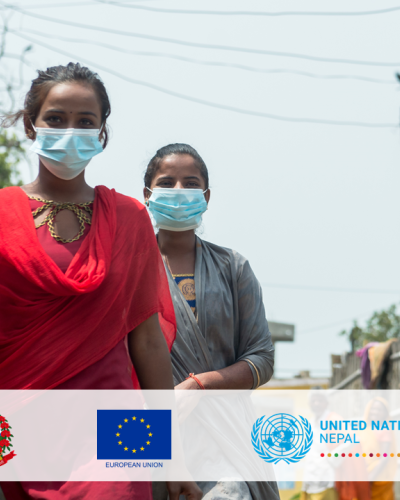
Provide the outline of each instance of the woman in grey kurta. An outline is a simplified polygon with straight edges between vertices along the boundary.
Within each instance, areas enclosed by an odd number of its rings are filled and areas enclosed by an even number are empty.
[[[203,160],[192,147],[182,144],[173,144],[160,149],[149,163],[145,176],[144,196],[151,215],[158,230],[158,242],[165,264],[177,321],[177,336],[171,352],[175,388],[191,390],[202,389],[255,389],[269,381],[273,373],[274,351],[263,304],[261,288],[247,260],[236,251],[204,241],[195,235],[195,229],[201,222],[201,215],[207,207],[210,197],[208,172]],[[276,483],[268,482],[220,482],[216,483],[199,483],[207,500],[220,499],[241,500],[280,499]],[[154,499],[159,500],[168,498],[159,483],[154,483]]]

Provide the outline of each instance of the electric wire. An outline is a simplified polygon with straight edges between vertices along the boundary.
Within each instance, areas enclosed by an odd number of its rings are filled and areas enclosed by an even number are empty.
[[[356,75],[322,75],[298,70],[273,68],[274,69],[268,69],[233,63],[197,59],[173,54],[158,52],[132,50],[105,43],[92,40],[65,37],[57,35],[52,35],[34,30],[25,28],[23,32],[31,33],[37,36],[65,41],[72,43],[87,44],[105,48],[121,53],[149,57],[153,57],[166,58],[199,65],[211,66],[215,67],[230,68],[252,72],[271,74],[290,74],[318,79],[331,80],[356,80],[371,83],[391,85],[398,84],[395,77],[391,80],[386,80]]]
[[[136,5],[136,2],[146,2],[154,0],[131,0],[124,2],[118,2],[106,0],[93,0],[89,1],[56,3],[50,3],[27,5],[23,7],[28,9],[39,8],[72,7],[87,5],[103,4],[129,8],[145,10],[153,12],[170,13],[174,14],[179,13],[185,14],[231,16],[266,16],[271,17],[294,16],[363,16],[386,14],[400,10],[400,6],[383,9],[368,11],[330,12],[298,11],[276,12],[254,11],[225,11],[203,10],[168,9],[147,7]],[[129,2],[133,1],[133,5]]]
[[[400,62],[363,61],[359,60],[321,57],[304,54],[275,51],[213,44],[208,44],[197,42],[193,42],[170,38],[125,31],[97,26],[88,25],[62,19],[59,19],[34,13],[0,1],[0,6],[4,7],[37,19],[74,27],[106,33],[114,34],[124,36],[144,39],[192,47],[235,52],[250,53],[265,55],[303,59],[318,62],[350,64],[370,66],[392,67],[400,67]]]
[[[91,1],[84,1],[73,3],[75,2],[66,3],[48,4],[50,3],[45,4],[27,5],[23,7],[26,9],[45,8],[49,8],[70,7],[76,7],[80,6],[89,5],[95,6],[96,4],[97,3],[93,0]]]
[[[287,16],[364,16],[385,14],[393,12],[400,11],[400,6],[369,11],[329,12],[297,11],[277,12],[255,11],[228,11],[206,10],[171,9],[168,9],[156,7],[150,7],[139,5],[132,5],[110,0],[95,0],[97,3],[148,11],[153,12],[176,14],[216,15],[221,16],[258,16],[278,17]]]
[[[274,375],[276,375],[276,372],[299,372],[305,370],[304,368],[283,368],[275,367],[274,370]],[[327,377],[330,373],[330,371],[331,370],[322,368],[318,369],[310,368],[306,370],[314,373],[328,373]],[[320,377],[325,378],[326,378],[324,375],[320,375]],[[297,379],[302,381],[302,378]]]
[[[13,35],[24,39],[62,55],[82,61],[94,67],[128,82],[134,84],[149,88],[177,98],[219,109],[246,115],[282,121],[286,122],[301,123],[319,124],[341,126],[356,126],[370,128],[397,128],[398,124],[388,123],[374,123],[350,121],[344,121],[326,120],[310,118],[301,118],[289,117],[267,113],[259,112],[217,103],[176,92],[154,84],[140,80],[130,78],[107,67],[100,65],[80,56],[79,57],[63,50],[59,49],[21,33],[12,32]]]
[[[300,330],[297,335],[301,337],[304,335],[321,331],[328,329],[345,325],[352,321],[357,321],[367,316],[369,316],[376,311],[370,311],[360,314],[355,317],[319,327],[316,327],[302,331]],[[304,368],[278,368],[277,366],[276,371],[284,371],[288,372],[293,371],[300,371]],[[321,372],[326,370],[323,369],[312,369],[311,367],[310,372]],[[328,368],[326,371],[329,371]]]
[[[370,311],[358,315],[355,317],[337,322],[326,325],[326,324],[322,326],[309,329],[302,331],[301,330],[296,334],[301,337],[308,334],[317,332],[336,327],[342,326],[351,322],[357,321],[361,319],[374,313],[375,311],[368,310]],[[304,368],[278,368],[277,366],[276,371],[287,371],[285,372],[294,371],[300,371]],[[310,372],[321,372],[326,370],[323,369],[312,369],[311,367]],[[326,371],[329,371],[328,368]]]
[[[2,57],[11,59],[15,59],[32,68],[33,68],[33,64],[23,59],[20,54],[16,54],[10,53],[5,52],[2,56]]]
[[[90,1],[68,2],[64,2],[39,4],[27,5],[23,7],[27,9],[43,8],[47,8],[70,7],[76,7],[80,6],[89,5],[95,6],[97,2],[95,1],[97,0],[90,0]],[[126,1],[142,2],[155,1],[153,0],[128,0]],[[120,2],[121,4],[121,8],[125,4]]]
[[[327,324],[317,327],[310,328],[303,331],[301,329],[298,333],[298,335],[305,335],[311,333],[318,332],[316,331],[321,331],[332,328],[342,326],[351,322],[359,321],[361,319],[367,316],[370,316],[376,312],[376,309],[372,311],[370,310],[366,312],[359,314],[354,317],[343,320],[333,323]]]
[[[329,324],[326,324],[319,327],[314,327],[303,331],[299,330],[298,335],[302,336],[307,334],[325,330],[336,327],[342,326],[351,322],[357,321],[367,316],[371,316],[376,310],[373,311],[369,310],[369,311],[359,314],[354,317],[344,320]]]
[[[279,284],[265,283],[261,282],[262,287],[275,288],[292,289],[296,290],[319,291],[329,292],[352,293],[358,293],[381,294],[400,294],[400,290],[393,290],[371,289],[359,289],[347,288],[325,287],[314,286],[300,285],[295,285]]]

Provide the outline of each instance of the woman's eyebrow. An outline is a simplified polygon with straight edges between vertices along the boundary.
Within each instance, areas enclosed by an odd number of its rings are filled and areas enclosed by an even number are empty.
[[[55,113],[66,114],[66,111],[57,109],[48,109],[50,110],[46,110],[45,113]],[[89,111],[84,111],[77,113],[80,115],[91,115],[96,117],[97,119],[97,115],[93,112]]]
[[[91,115],[96,117],[97,119],[97,115],[93,112],[89,111],[85,111],[77,113],[80,115]]]
[[[50,110],[46,110],[45,113],[60,113],[65,114],[66,112],[62,110],[56,109],[48,109]]]

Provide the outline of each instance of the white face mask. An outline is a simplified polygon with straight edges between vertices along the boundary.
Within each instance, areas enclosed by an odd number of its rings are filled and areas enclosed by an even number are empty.
[[[199,227],[202,221],[202,215],[207,209],[207,203],[204,196],[208,189],[204,191],[200,189],[160,188],[150,189],[146,188],[152,193],[148,201],[148,208],[155,221],[158,228],[173,231],[186,231]]]
[[[36,133],[36,140],[31,146],[30,150],[38,154],[40,159],[43,164],[52,174],[61,179],[66,180],[70,180],[76,177],[83,171],[94,156],[102,152],[103,148],[99,140],[100,129],[72,129],[37,128],[33,126]]]

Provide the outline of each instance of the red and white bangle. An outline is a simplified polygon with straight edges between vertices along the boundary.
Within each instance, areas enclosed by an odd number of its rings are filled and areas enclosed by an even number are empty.
[[[205,390],[205,387],[204,386],[200,381],[195,375],[194,373],[190,373],[188,378],[187,376],[186,380],[188,380],[190,378],[194,379],[202,390]]]

